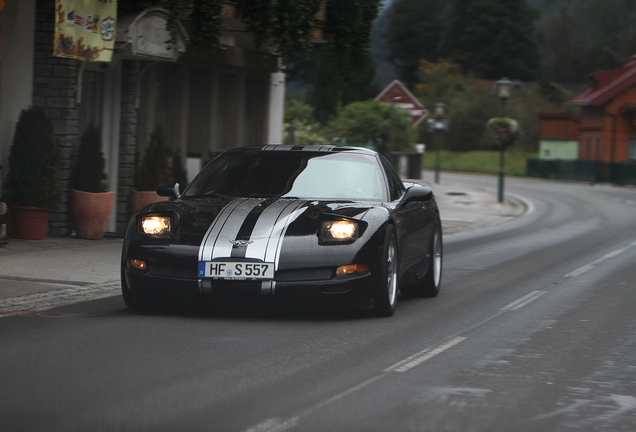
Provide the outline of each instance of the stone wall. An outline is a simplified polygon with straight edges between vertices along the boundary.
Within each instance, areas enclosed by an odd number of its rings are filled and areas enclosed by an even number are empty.
[[[55,0],[37,0],[36,5],[35,49],[34,60],[33,106],[44,107],[53,121],[55,138],[61,149],[63,159],[60,175],[65,193],[61,205],[51,213],[48,232],[52,235],[67,235],[71,233],[69,200],[70,190],[70,181],[73,155],[78,142],[78,122],[79,114],[76,98],[80,62],[75,60],[52,57],[55,14]]]

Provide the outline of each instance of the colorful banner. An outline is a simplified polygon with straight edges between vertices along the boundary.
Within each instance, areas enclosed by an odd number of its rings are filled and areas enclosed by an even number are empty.
[[[111,62],[114,47],[116,27],[117,0],[56,0],[56,12],[54,46],[53,56],[89,61]]]

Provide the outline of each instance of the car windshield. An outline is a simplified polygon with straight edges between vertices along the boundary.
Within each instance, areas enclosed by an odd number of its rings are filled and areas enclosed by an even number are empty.
[[[291,197],[315,199],[383,200],[384,191],[380,165],[372,155],[357,154],[346,152],[332,153],[305,151],[256,151],[231,152],[222,155],[209,164],[184,192],[184,196],[195,196],[219,194],[243,197]]]

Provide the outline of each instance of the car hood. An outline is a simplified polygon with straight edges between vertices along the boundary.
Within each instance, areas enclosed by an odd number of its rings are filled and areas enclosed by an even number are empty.
[[[361,202],[280,198],[246,198],[221,197],[217,198],[188,198],[171,201],[158,202],[142,208],[138,213],[172,213],[177,215],[177,229],[181,243],[196,245],[209,241],[214,236],[217,246],[233,245],[229,242],[238,240],[249,241],[285,236],[297,236],[316,235],[322,217],[340,217],[357,219],[364,221],[369,210],[382,206],[381,202]]]

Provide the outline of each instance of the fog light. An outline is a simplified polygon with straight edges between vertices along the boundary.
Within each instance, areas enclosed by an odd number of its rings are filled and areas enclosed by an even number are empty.
[[[346,266],[341,266],[337,268],[336,273],[338,275],[345,275],[357,273],[363,273],[368,271],[368,266],[364,265],[344,265]]]
[[[129,266],[134,269],[141,270],[146,270],[147,267],[145,261],[134,259],[130,259],[129,262]]]

